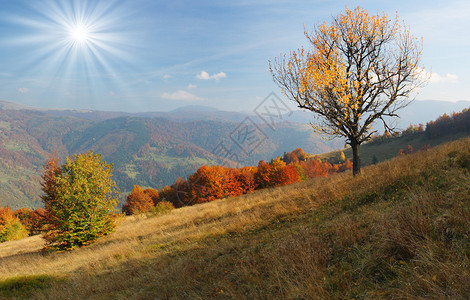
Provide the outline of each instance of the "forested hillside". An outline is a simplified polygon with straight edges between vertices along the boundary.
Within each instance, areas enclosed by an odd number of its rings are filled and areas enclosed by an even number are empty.
[[[134,184],[161,188],[172,183],[180,176],[184,177],[194,172],[202,165],[209,165],[225,163],[215,149],[221,142],[234,147],[231,137],[239,122],[220,121],[214,120],[173,121],[162,118],[127,116],[112,117],[117,113],[95,112],[75,113],[73,117],[71,111],[41,111],[3,105],[0,113],[0,206],[10,205],[13,209],[24,207],[36,208],[41,204],[39,200],[42,165],[56,151],[61,158],[74,153],[92,150],[103,155],[105,160],[115,165],[115,178],[123,194],[131,190]],[[340,148],[343,144],[338,141],[325,142],[315,135],[308,125],[289,123],[280,123],[275,130],[259,124],[258,135],[262,137],[262,142],[248,154],[244,153],[237,163],[245,165],[257,164],[259,160],[273,158],[293,149],[301,147],[310,153],[320,153]]]

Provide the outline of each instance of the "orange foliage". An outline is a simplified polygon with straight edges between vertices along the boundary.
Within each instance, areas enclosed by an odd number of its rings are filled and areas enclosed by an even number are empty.
[[[353,169],[353,162],[352,162],[348,159],[342,164],[338,165],[334,165],[335,168],[337,168],[336,172],[344,172],[344,171]]]
[[[44,227],[48,218],[47,212],[45,209],[41,208],[37,208],[37,209],[32,211],[29,215],[29,218],[28,223],[30,227],[29,228],[30,235],[38,234],[42,232],[44,229]]]
[[[251,192],[255,189],[254,174],[256,168],[252,167],[246,167],[241,169],[226,169],[227,174],[226,187],[229,196],[237,196]]]
[[[13,211],[10,207],[0,207],[0,226],[6,225],[16,219],[17,219]]]
[[[229,195],[228,185],[231,184],[233,188],[238,188],[236,182],[233,181],[229,183],[231,180],[226,168],[221,166],[214,166],[210,167],[206,166],[202,166],[193,174],[187,179],[190,186],[192,198],[195,203],[201,203],[223,198]]]
[[[372,127],[376,119],[384,120],[381,116],[393,116],[408,103],[410,96],[426,79],[422,74],[420,63],[422,42],[412,36],[407,27],[401,24],[397,18],[389,19],[387,15],[371,15],[364,9],[358,7],[353,10],[346,8],[345,12],[332,19],[331,24],[323,23],[316,27],[312,33],[304,32],[312,49],[301,48],[286,55],[282,55],[269,65],[273,78],[287,98],[295,102],[298,107],[315,113],[316,119],[313,127],[317,132],[333,136],[345,137],[353,152],[353,175],[360,174],[360,145],[369,139],[375,131]],[[392,128],[384,121],[386,129]]]
[[[284,158],[292,163],[287,164],[279,157],[273,160],[269,163],[262,161],[258,162],[258,167],[249,166],[238,169],[221,166],[202,166],[194,173],[190,175],[187,181],[180,177],[176,181],[173,185],[164,188],[158,191],[152,190],[151,194],[155,194],[157,201],[167,201],[171,203],[176,207],[212,201],[230,196],[237,196],[252,192],[256,189],[284,185],[297,182],[306,178],[323,176],[327,176],[329,173],[346,170],[352,168],[352,162],[347,160],[342,164],[333,166],[327,162],[323,162],[317,158],[311,160],[307,160],[307,154],[300,148],[285,154]],[[150,189],[146,189],[143,193],[150,193]]]
[[[146,195],[148,195],[152,201],[154,205],[157,205],[158,202],[160,202],[160,196],[157,190],[156,189],[148,188],[143,191]]]
[[[225,194],[227,194],[231,196],[238,196],[244,194],[244,188],[241,181],[242,179],[242,175],[240,171],[241,170],[236,169],[232,168],[234,169],[226,169],[226,179],[224,187],[226,190]]]
[[[174,191],[168,195],[171,197],[169,201],[173,203],[175,207],[179,207],[191,204],[192,200],[190,184],[189,182],[180,177],[178,177],[175,183],[171,186],[171,190],[168,191],[170,192]]]
[[[289,164],[281,169],[279,175],[279,185],[284,185],[294,183],[300,181],[301,179],[299,171],[296,165],[292,164]]]
[[[47,211],[52,202],[50,201],[54,201],[57,197],[58,192],[55,183],[54,178],[59,174],[60,170],[60,159],[58,158],[57,153],[50,157],[50,158],[43,167],[44,168],[43,175],[43,182],[41,183],[42,189],[44,193],[41,197],[45,205]],[[52,214],[51,217],[52,219]]]
[[[284,185],[300,181],[300,172],[294,164],[287,165],[279,157],[271,161],[269,164],[268,164],[261,160],[258,165],[258,171],[255,175],[255,181],[257,188],[261,188]]]
[[[264,188],[272,186],[270,177],[271,171],[271,165],[261,160],[258,164],[257,172],[256,172],[254,177],[256,186],[257,189],[262,188]]]
[[[2,242],[19,239],[23,238],[27,236],[27,232],[26,230],[14,213],[9,207],[0,207],[0,243]]]
[[[300,148],[296,149],[291,152],[288,152],[284,154],[284,156],[282,160],[287,164],[293,163],[297,164],[302,161],[306,161],[307,159],[307,154]]]
[[[242,190],[242,194],[245,194],[254,191],[256,187],[255,183],[254,176],[257,171],[257,167],[246,167],[239,169],[239,173],[237,179],[240,185]]]
[[[132,193],[127,196],[126,203],[123,207],[122,211],[129,215],[147,212],[152,208],[153,204],[152,198],[146,193],[142,189],[139,185],[134,185]]]
[[[29,235],[33,235],[41,233],[46,222],[47,218],[46,214],[46,210],[39,208],[35,209],[37,210],[33,210],[26,208],[22,208],[14,212],[15,216],[18,218],[25,228],[29,233]]]
[[[327,162],[323,162],[317,157],[315,157],[315,158],[308,161],[302,162],[301,161],[300,165],[303,169],[304,172],[304,176],[308,178],[320,177],[324,177],[328,175],[331,171],[333,169],[332,165]]]
[[[202,166],[194,173],[190,175],[187,182],[180,178],[172,187],[176,193],[176,198],[166,196],[166,200],[171,202],[177,206],[187,205],[212,201],[218,199],[230,196],[238,196],[255,190],[254,175],[257,169],[254,167],[247,167],[239,169],[223,167],[224,166]],[[165,193],[162,190],[160,194]]]

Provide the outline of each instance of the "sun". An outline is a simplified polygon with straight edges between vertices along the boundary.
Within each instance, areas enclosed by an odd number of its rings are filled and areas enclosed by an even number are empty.
[[[86,26],[81,24],[77,24],[71,28],[70,32],[69,32],[71,40],[75,43],[82,44],[80,43],[85,43],[89,40],[90,36],[90,32]]]
[[[28,15],[10,16],[12,23],[20,28],[24,35],[12,39],[11,43],[15,45],[21,45],[30,51],[28,57],[22,61],[23,69],[33,72],[41,72],[45,78],[51,78],[50,84],[44,84],[47,88],[46,92],[57,95],[58,99],[66,98],[75,101],[75,95],[81,94],[93,100],[100,93],[107,93],[111,87],[117,90],[126,86],[126,82],[121,79],[120,74],[127,74],[122,71],[130,66],[129,61],[133,56],[129,50],[134,47],[130,41],[133,21],[130,17],[135,15],[133,1],[111,0],[100,1],[94,0],[46,0],[44,1],[28,1]],[[3,36],[0,41],[3,46]],[[2,25],[4,20],[0,19]]]

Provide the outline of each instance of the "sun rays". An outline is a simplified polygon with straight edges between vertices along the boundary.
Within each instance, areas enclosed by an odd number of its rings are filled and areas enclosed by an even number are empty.
[[[44,2],[28,2],[28,13],[23,15],[10,16],[11,22],[16,24],[23,29],[21,33],[9,39],[9,43],[27,51],[25,59],[18,63],[18,68],[32,76],[41,76],[49,85],[46,89],[55,90],[65,96],[73,94],[73,90],[87,90],[91,96],[98,85],[123,86],[123,82],[119,80],[119,73],[129,61],[131,51],[127,51],[132,43],[125,39],[129,36],[129,26],[125,23],[130,13],[128,8],[123,7],[122,2],[112,1],[69,1],[49,0]]]

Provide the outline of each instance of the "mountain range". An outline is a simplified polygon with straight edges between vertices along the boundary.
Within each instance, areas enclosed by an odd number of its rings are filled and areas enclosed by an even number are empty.
[[[0,100],[0,206],[9,206],[15,209],[22,207],[41,207],[40,188],[42,165],[56,151],[61,158],[91,150],[102,155],[105,160],[114,165],[114,177],[124,197],[136,184],[146,187],[160,188],[173,182],[179,177],[186,177],[202,165],[226,164],[231,166],[256,165],[259,160],[269,160],[295,148],[302,148],[309,153],[318,154],[343,148],[345,141],[338,139],[326,140],[315,134],[309,124],[312,114],[307,112],[294,111],[288,115],[278,115],[275,123],[268,123],[251,112],[230,112],[202,106],[187,106],[168,112],[154,112],[132,113],[104,111],[35,108]],[[406,128],[409,124],[425,123],[444,113],[449,113],[470,106],[470,102],[415,101],[403,111],[399,126]]]

